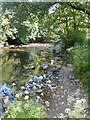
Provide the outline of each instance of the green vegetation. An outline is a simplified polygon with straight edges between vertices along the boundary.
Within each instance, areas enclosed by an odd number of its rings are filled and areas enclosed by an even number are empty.
[[[86,100],[84,99],[80,100],[77,100],[74,104],[74,110],[72,110],[68,108],[65,109],[65,112],[68,113],[69,118],[72,118],[73,120],[77,118],[79,119],[80,118],[84,119],[85,118],[89,118],[90,116],[88,117],[86,114],[86,110],[84,108],[83,104],[85,104]]]
[[[12,104],[10,104],[10,107],[8,111],[6,111],[6,113],[4,117],[5,118],[45,118],[46,116],[47,115],[43,115],[43,110],[44,110],[46,109],[42,106],[41,106],[35,102],[33,106],[33,101],[32,100],[28,100],[26,101],[18,101]]]
[[[83,84],[85,85],[87,90],[89,89],[88,86],[88,82],[90,75],[89,71],[87,70],[89,70],[88,67],[88,45],[86,44],[83,45],[79,46],[81,45],[77,45],[73,47],[70,49],[69,48],[69,52],[71,55],[72,56],[71,59],[73,59],[73,71],[75,76],[81,80],[82,80]]]
[[[89,3],[84,3],[82,4],[78,2],[78,3],[35,3],[34,2],[30,3],[25,2],[19,3],[10,3],[6,2],[8,3],[2,3],[2,13],[1,24],[2,28],[1,31],[2,35],[1,40],[2,40],[1,44],[5,44],[6,45],[7,43],[12,44],[27,44],[31,42],[52,42],[49,40],[53,40],[53,42],[56,42],[58,39],[61,43],[61,40],[64,44],[65,48],[73,46],[76,42],[82,43],[86,38],[87,32],[86,34],[87,28],[89,28],[90,27],[88,23],[90,13],[88,12],[89,10]],[[80,9],[81,8],[79,11],[78,7],[78,5]]]
[[[18,45],[34,43],[51,43],[55,45],[59,45],[59,52],[64,51],[65,53],[70,55],[72,64],[73,64],[73,73],[75,77],[80,79],[85,86],[86,90],[89,90],[88,82],[90,77],[89,67],[88,62],[89,62],[88,53],[88,39],[90,36],[89,30],[90,26],[90,3],[88,2],[58,2],[46,2],[48,3],[42,2],[30,2],[32,3],[26,2],[3,2],[0,4],[0,8],[2,8],[2,14],[0,13],[1,18],[0,41],[0,47],[4,46],[13,45]],[[41,109],[37,109],[38,107],[36,103],[33,107],[32,102],[33,101],[18,101],[12,106],[11,104],[10,108],[4,117],[7,118],[19,118],[24,117],[29,118],[33,117],[37,118],[37,117],[41,118],[45,117],[42,114],[42,107],[39,108]],[[3,71],[3,78],[4,80],[5,78],[10,79],[8,78],[10,77],[6,75],[9,74],[10,74],[13,68],[12,65],[15,61],[15,57],[14,59],[13,57],[11,62],[8,57],[7,55],[6,60],[2,61],[3,62],[2,66],[3,66],[2,72]],[[19,66],[18,65],[22,64],[22,68],[18,69],[18,73],[22,74],[22,69],[23,67],[25,71],[26,64],[27,66],[29,62],[24,60],[25,57],[29,58],[29,54],[28,56],[26,52],[24,57],[20,53],[21,57],[20,60],[16,59],[16,65],[18,61],[18,63],[17,67]],[[32,64],[33,72],[33,74],[39,76],[40,62],[39,56],[38,58],[37,55]],[[28,78],[23,79],[23,81],[26,79],[26,82],[32,76],[28,75],[27,74]],[[75,115],[79,115],[78,110],[75,114]],[[17,78],[18,74],[14,73]],[[8,61],[9,62],[5,63],[4,61]],[[8,73],[4,75],[6,70],[6,72]],[[11,64],[9,67],[10,62]],[[31,64],[30,62],[29,65]],[[3,69],[5,70],[4,72]],[[81,108],[82,110],[82,105]]]

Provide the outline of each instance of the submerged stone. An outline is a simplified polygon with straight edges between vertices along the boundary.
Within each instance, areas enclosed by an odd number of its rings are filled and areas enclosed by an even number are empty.
[[[43,90],[41,89],[39,89],[35,92],[40,93],[42,93]]]
[[[70,102],[74,102],[75,101],[75,97],[74,99],[72,96],[66,99],[68,100],[66,101]]]

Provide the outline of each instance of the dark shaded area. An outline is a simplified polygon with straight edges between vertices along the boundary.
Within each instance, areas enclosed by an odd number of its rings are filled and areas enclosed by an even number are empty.
[[[24,43],[19,39],[18,38],[13,40],[12,38],[8,37],[8,40],[6,42],[10,45],[24,45]],[[5,45],[6,47],[6,44]]]

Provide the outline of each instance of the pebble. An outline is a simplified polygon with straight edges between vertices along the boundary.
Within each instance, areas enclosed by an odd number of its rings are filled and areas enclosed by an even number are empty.
[[[51,80],[48,80],[48,81],[45,82],[48,83],[50,84],[51,82]]]
[[[46,112],[43,111],[42,114],[45,115],[46,115]]]
[[[60,103],[63,105],[64,103],[65,102]]]
[[[60,69],[62,66],[63,65],[56,65],[56,67]]]
[[[48,87],[52,90],[53,89],[51,85],[52,84],[47,84]]]
[[[8,105],[10,103],[9,98],[8,96],[7,99],[6,97],[4,101],[5,105]]]
[[[33,90],[36,90],[38,88],[35,86],[33,86]]]
[[[55,78],[58,79],[58,77]]]
[[[48,65],[43,65],[43,69],[47,69],[48,67]]]
[[[51,65],[55,64],[54,63],[54,60],[51,60]]]
[[[52,117],[55,118],[56,118],[56,116]]]
[[[32,88],[33,86],[33,84],[29,84],[28,83],[27,88]]]
[[[64,118],[63,112],[62,114],[61,112],[59,118]]]
[[[70,102],[74,102],[75,101],[75,97],[74,99],[71,95],[71,97],[67,98],[67,100],[70,104]]]
[[[43,77],[46,78],[46,75],[44,73]]]
[[[43,91],[42,89],[39,89],[35,92],[40,93],[44,92]]]
[[[44,93],[41,93],[41,96],[44,96]]]
[[[63,98],[64,96],[65,95],[60,96]]]
[[[15,82],[14,84],[13,82],[12,86],[16,86]]]
[[[56,106],[57,108],[57,103]]]
[[[79,80],[77,79],[73,80],[76,82],[79,82]]]
[[[36,85],[35,81],[34,83],[33,81],[33,85]]]
[[[27,82],[32,83],[34,81],[31,79]]]
[[[49,111],[51,109],[48,108],[47,110]]]
[[[40,96],[37,96],[37,99],[40,99]]]
[[[67,92],[67,90],[64,90],[64,92]]]
[[[63,86],[61,86],[61,89],[63,89]]]
[[[46,106],[49,107],[50,105],[51,104],[47,101],[45,101]]]

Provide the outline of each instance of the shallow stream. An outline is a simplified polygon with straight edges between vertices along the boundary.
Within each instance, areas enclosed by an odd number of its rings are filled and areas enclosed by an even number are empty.
[[[79,99],[84,98],[87,96],[85,91],[84,90],[82,85],[78,80],[74,80],[74,78],[72,75],[72,69],[71,65],[66,63],[63,59],[61,55],[59,54],[56,55],[53,51],[53,47],[41,46],[43,47],[38,46],[40,47],[32,47],[15,49],[9,50],[5,50],[2,54],[2,86],[6,84],[7,87],[11,87],[10,88],[15,90],[15,93],[14,98],[17,93],[22,93],[22,98],[21,96],[20,100],[23,100],[26,94],[27,95],[28,93],[29,99],[32,98],[36,97],[38,102],[46,106],[47,108],[47,112],[50,118],[51,117],[57,117],[65,113],[64,110],[69,107],[71,109],[73,109],[73,105],[75,101]],[[2,106],[0,102],[0,107],[2,107],[2,114],[1,112],[2,116],[7,108],[4,103],[4,99],[7,95],[6,93],[2,99],[2,95],[0,98],[2,100],[3,98],[3,104]],[[49,102],[44,102],[47,101]],[[4,104],[4,108],[3,106]]]

